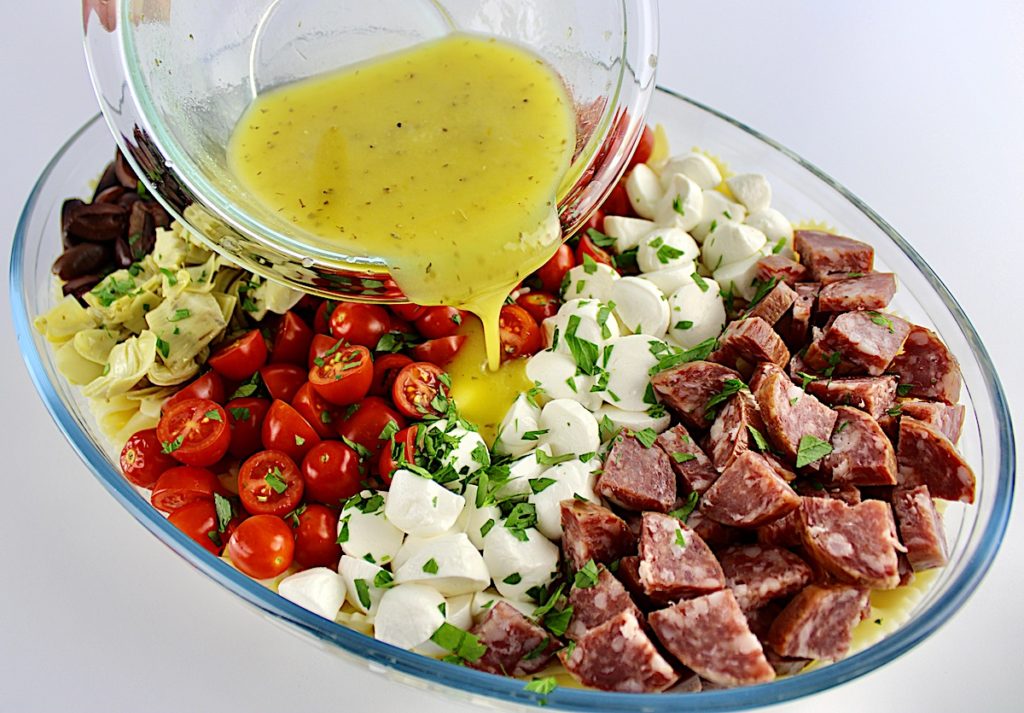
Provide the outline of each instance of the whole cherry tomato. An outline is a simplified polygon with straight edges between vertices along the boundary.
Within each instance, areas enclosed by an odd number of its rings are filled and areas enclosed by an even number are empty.
[[[409,357],[403,354],[390,353],[376,355],[373,366],[373,377],[369,394],[373,395],[390,397],[391,389],[398,372],[406,365],[414,361]]]
[[[410,426],[396,433],[392,441],[381,451],[378,463],[378,474],[385,485],[390,485],[394,472],[401,467],[401,462],[412,463],[415,455],[415,444],[418,430],[416,426]]]
[[[122,450],[120,458],[120,465],[125,478],[135,485],[145,488],[151,488],[161,474],[168,469],[180,464],[170,455],[162,452],[162,447],[155,428],[138,431],[130,437]]]
[[[546,292],[540,291],[531,291],[519,295],[516,299],[516,304],[526,310],[534,319],[539,324],[544,320],[555,315],[559,308],[560,304],[558,298]]]
[[[243,463],[238,476],[238,491],[243,507],[251,514],[260,514],[283,515],[295,509],[302,500],[305,484],[297,465],[285,452],[273,450],[264,450],[253,455]]]
[[[578,264],[583,264],[587,261],[583,258],[588,257],[598,263],[613,266],[613,261],[611,255],[603,249],[595,244],[590,236],[585,233],[580,233],[576,251],[576,255]]]
[[[253,375],[266,361],[268,353],[266,342],[262,334],[258,329],[254,329],[227,345],[221,348],[209,358],[209,366],[226,378],[236,381],[244,381]]]
[[[362,489],[359,457],[355,450],[339,441],[323,441],[307,453],[302,463],[302,471],[306,486],[306,495],[307,499],[329,505],[336,506]]]
[[[177,392],[164,403],[162,410],[166,411],[171,404],[190,399],[197,398],[210,400],[220,404],[224,403],[227,397],[224,383],[220,375],[212,370],[197,378],[188,385]]]
[[[187,504],[170,513],[167,519],[174,525],[205,549],[215,555],[220,554],[220,534],[217,527],[218,523],[214,502],[207,500],[199,500]]]
[[[313,332],[303,319],[290,310],[284,314],[280,320],[275,331],[273,346],[270,359],[271,363],[288,363],[303,366],[307,363],[308,354],[313,337]]]
[[[213,502],[214,493],[224,493],[216,476],[209,469],[191,466],[177,466],[164,472],[154,485],[151,494],[151,502],[159,511],[172,512],[192,502],[203,500]]]
[[[307,381],[299,390],[291,401],[292,406],[313,428],[322,439],[335,435],[335,424],[339,419],[338,408],[326,401]]]
[[[330,300],[324,300],[320,305],[315,314],[313,324],[314,332],[318,335],[330,335],[330,319],[337,302]]]
[[[344,419],[338,429],[339,434],[366,449],[371,457],[375,457],[387,442],[388,436],[381,437],[386,429],[396,431],[405,427],[406,423],[402,415],[393,409],[387,401],[379,397],[369,396],[354,406],[355,410]]]
[[[632,208],[632,204],[625,188],[625,179],[622,179],[611,192],[601,208],[606,216],[613,216],[634,217],[635,214]]]
[[[423,306],[410,303],[404,304],[396,304],[390,305],[391,311],[400,318],[411,323],[424,314],[427,308]]]
[[[217,403],[204,399],[190,399],[175,403],[165,410],[157,426],[157,434],[163,450],[177,460],[188,465],[209,466],[218,462],[227,452],[231,438],[225,410]]]
[[[414,362],[401,369],[392,388],[392,399],[398,409],[402,414],[411,418],[420,418],[431,414],[439,416],[443,415],[447,408],[448,397],[447,376],[439,366],[425,362]]]
[[[262,448],[261,435],[263,422],[271,404],[268,399],[249,397],[230,400],[225,406],[231,432],[231,439],[229,449],[229,453],[236,458],[246,458]]]
[[[499,321],[502,360],[509,360],[525,356],[531,356],[543,347],[541,330],[537,323],[526,310],[519,306],[505,304],[501,309]]]
[[[270,515],[256,515],[245,520],[238,526],[228,542],[227,551],[232,562],[240,571],[256,579],[268,579],[278,576],[290,567],[294,558],[294,537],[291,529],[281,517]]]
[[[360,345],[369,349],[374,349],[383,335],[390,330],[390,316],[385,308],[375,305],[344,302],[337,304],[331,316],[330,323],[331,334],[337,339],[342,339],[351,344]]]
[[[454,307],[440,306],[427,307],[424,313],[415,320],[415,325],[418,331],[425,337],[429,339],[435,339],[454,335],[461,325],[463,320],[463,313]]]
[[[271,398],[290,402],[303,384],[307,381],[307,370],[300,366],[289,363],[279,363],[265,365],[258,371]]]
[[[429,340],[412,348],[410,352],[414,360],[429,362],[444,367],[451,361],[462,347],[468,337],[462,334]]]
[[[337,405],[348,405],[358,402],[368,393],[373,377],[373,366],[370,353],[366,347],[357,345],[344,346],[339,342],[334,349],[324,353],[316,362],[309,372],[309,381],[317,392],[330,403]]]
[[[338,513],[330,508],[315,503],[301,507],[291,519],[295,532],[294,561],[305,568],[324,567],[336,569],[341,555],[341,547],[337,542]]]
[[[536,274],[544,290],[553,294],[558,294],[566,274],[576,263],[571,248],[565,244],[561,244],[555,253],[542,267],[537,270]]]

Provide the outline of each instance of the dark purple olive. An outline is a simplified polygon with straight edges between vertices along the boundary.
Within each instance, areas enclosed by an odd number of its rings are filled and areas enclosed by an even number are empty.
[[[65,249],[71,247],[79,242],[75,237],[69,234],[68,227],[73,212],[86,203],[76,198],[64,200],[61,211],[61,227],[62,243]]]
[[[134,204],[131,209],[128,226],[128,243],[133,260],[139,260],[151,251],[155,245],[155,226],[153,216],[146,208],[144,203],[140,201]]]
[[[130,266],[134,261],[132,253],[132,249],[128,242],[125,238],[119,237],[114,241],[114,258],[115,266],[122,269]]]
[[[93,202],[104,191],[109,188],[118,185],[118,180],[115,169],[114,162],[107,163],[107,165],[95,189],[93,197]]]
[[[118,199],[117,204],[131,211],[133,205],[142,201],[143,200],[136,191],[127,191]]]
[[[155,228],[168,228],[172,222],[169,214],[160,204],[155,201],[150,200],[144,202],[144,206],[149,213],[153,216],[154,224]]]
[[[137,190],[138,183],[138,179],[134,171],[127,161],[122,152],[119,149],[116,154],[114,164],[116,176],[121,185],[128,189],[133,191]]]
[[[126,189],[122,186],[116,185],[106,189],[95,197],[93,204],[117,204],[126,193]]]
[[[125,236],[128,223],[128,210],[116,204],[100,203],[78,205],[70,211],[67,229],[69,234],[80,239],[95,242],[107,242]]]
[[[62,287],[62,291],[64,295],[73,295],[81,301],[83,295],[95,287],[104,277],[98,274],[90,274],[81,276],[65,282]]]
[[[110,265],[111,257],[109,249],[99,244],[85,242],[66,249],[55,261],[51,269],[60,279],[65,281],[85,275],[100,272],[102,267]]]

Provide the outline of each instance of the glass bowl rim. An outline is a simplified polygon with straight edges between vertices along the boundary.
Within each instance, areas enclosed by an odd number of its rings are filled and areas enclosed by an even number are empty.
[[[814,165],[758,131],[706,105],[659,85],[656,92],[690,105],[745,132],[788,157],[843,196],[890,238],[919,269],[957,323],[981,368],[998,424],[999,462],[994,484],[996,491],[992,515],[960,577],[950,583],[947,590],[922,612],[914,624],[901,628],[865,650],[830,665],[806,673],[755,686],[705,692],[698,696],[687,693],[617,693],[560,687],[545,696],[526,691],[522,680],[505,678],[446,663],[385,644],[315,614],[287,600],[238,571],[191,540],[142,499],[83,430],[50,381],[35,342],[29,308],[24,295],[24,256],[31,237],[26,233],[41,192],[60,160],[103,116],[97,113],[71,136],[48,163],[33,188],[19,218],[11,250],[10,293],[16,335],[26,367],[48,411],[68,441],[107,491],[155,536],[193,566],[253,606],[359,658],[423,680],[436,682],[459,691],[520,704],[538,704],[557,709],[583,711],[722,711],[755,708],[818,693],[865,674],[897,658],[927,638],[951,617],[974,591],[992,563],[1005,532],[1011,509],[1016,465],[1013,428],[1003,388],[987,350],[961,306],[918,252],[890,225],[860,199]]]

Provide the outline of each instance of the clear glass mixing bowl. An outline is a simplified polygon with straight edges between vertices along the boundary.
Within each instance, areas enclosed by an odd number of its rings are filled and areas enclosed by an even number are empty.
[[[784,148],[739,123],[682,97],[661,89],[652,102],[650,120],[663,124],[677,151],[696,145],[711,151],[737,169],[764,172],[773,184],[773,205],[794,219],[819,219],[874,245],[879,269],[897,272],[901,284],[892,308],[913,321],[935,329],[961,362],[967,415],[960,447],[978,477],[977,502],[972,506],[951,503],[944,514],[951,559],[897,630],[865,649],[837,663],[763,685],[702,693],[626,694],[559,688],[546,698],[549,708],[607,713],[673,713],[746,709],[805,696],[849,681],[893,660],[926,638],[953,615],[975,589],[991,563],[1007,525],[1014,485],[1015,453],[1012,427],[1003,390],[984,346],[957,302],[923,259],[891,226],[831,178]],[[60,297],[49,268],[60,249],[60,207],[65,197],[91,195],[91,183],[114,152],[104,123],[95,117],[59,151],[41,176],[26,205],[13,243],[10,286],[18,341],[34,383],[61,432],[108,491],[148,530],[199,570],[278,622],[302,633],[325,649],[398,681],[482,705],[539,704],[539,695],[525,691],[523,682],[444,663],[392,647],[320,617],[284,599],[207,552],[171,524],[121,476],[117,463],[120,446],[106,440],[77,389],[59,375],[51,347],[31,326],[34,317],[47,311]]]
[[[562,78],[576,107],[578,138],[575,158],[558,197],[563,234],[570,235],[612,190],[640,138],[654,81],[657,49],[657,0],[228,0],[112,0],[106,10],[85,13],[85,45],[90,72],[103,113],[120,146],[145,184],[173,215],[203,235],[212,248],[255,272],[308,292],[368,301],[398,301],[402,297],[380,258],[347,256],[296,239],[285,225],[230,174],[224,153],[233,127],[253,98],[265,89],[306,78],[459,31],[499,37],[525,47],[545,59]]]

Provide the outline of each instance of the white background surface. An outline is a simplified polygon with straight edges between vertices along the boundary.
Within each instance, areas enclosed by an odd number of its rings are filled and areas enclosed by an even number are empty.
[[[663,0],[660,81],[745,121],[825,169],[890,221],[927,258],[973,319],[1001,373],[1018,426],[1024,385],[1020,348],[1024,181],[1024,3],[1008,1],[706,2]],[[264,711],[405,709],[414,706],[421,712],[471,710],[389,683],[354,668],[257,617],[151,537],[102,490],[61,437],[30,385],[12,334],[5,274],[0,313],[0,436],[2,440],[0,544],[0,710],[151,711]],[[952,621],[906,657],[850,685],[779,709],[789,711],[906,711],[1021,710],[1024,626],[1024,519],[1018,506],[1001,553],[980,589]],[[96,110],[80,47],[77,2],[2,0],[6,34],[0,49],[0,86],[6,99],[0,117],[0,237],[8,246],[19,212],[35,178],[58,146]]]

